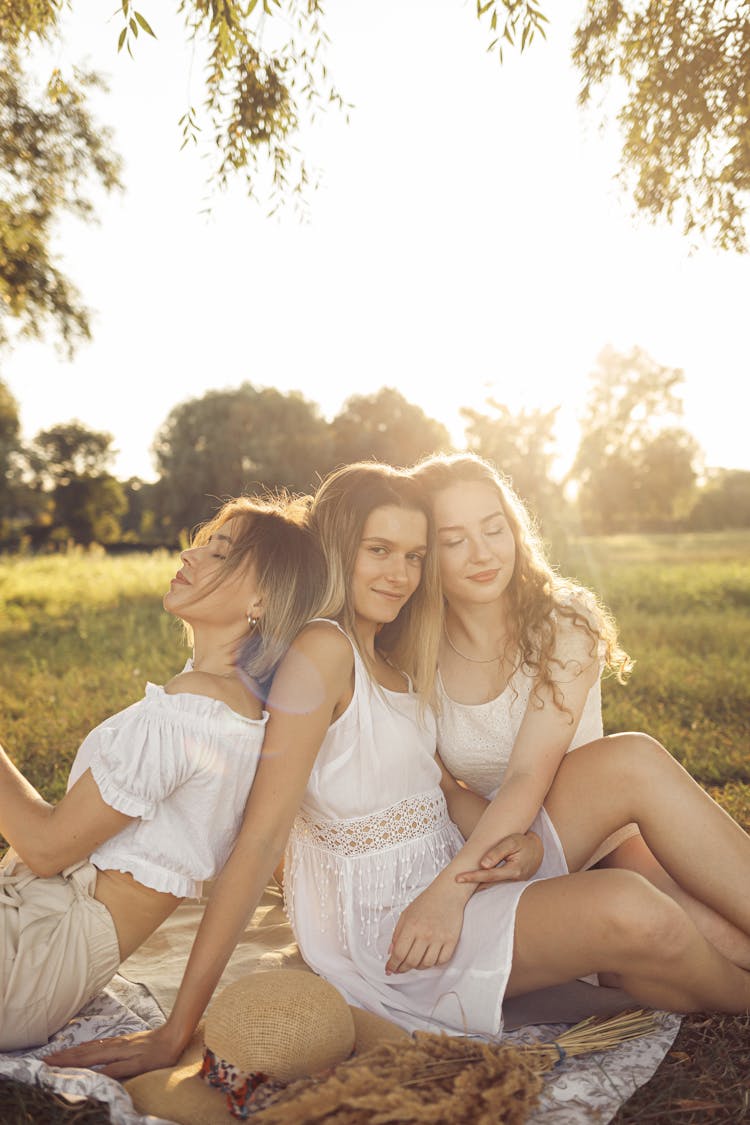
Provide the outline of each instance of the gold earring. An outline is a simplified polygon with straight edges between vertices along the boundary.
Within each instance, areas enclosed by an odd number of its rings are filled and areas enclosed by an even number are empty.
[[[246,617],[251,628],[255,628],[257,626],[259,619],[250,613]]]

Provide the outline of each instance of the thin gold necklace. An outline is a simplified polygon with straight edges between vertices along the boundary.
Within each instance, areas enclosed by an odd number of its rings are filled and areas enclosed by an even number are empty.
[[[463,653],[456,647],[451,638],[447,626],[447,622],[444,622],[444,632],[449,645],[456,654],[467,662],[482,664],[487,664],[496,662],[502,659],[500,655],[489,658],[474,658]]]

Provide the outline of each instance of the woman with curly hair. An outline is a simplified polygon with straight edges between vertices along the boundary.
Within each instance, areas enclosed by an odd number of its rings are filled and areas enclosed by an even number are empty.
[[[586,820],[623,786],[618,772],[631,770],[628,784],[635,783],[642,749],[658,758],[657,745],[643,736],[634,752],[624,736],[603,737],[600,678],[607,671],[623,682],[632,664],[618,643],[615,621],[592,592],[557,574],[546,559],[543,546],[520,499],[491,464],[472,454],[432,455],[411,472],[429,495],[436,526],[444,609],[436,689],[439,756],[454,778],[493,802],[482,826],[484,840],[500,841],[458,880],[471,884],[506,882],[528,877],[518,845],[529,828],[547,827],[552,806],[561,820],[551,819],[557,828],[570,817]],[[707,938],[733,962],[750,968],[750,937],[671,877],[652,854],[634,822],[602,839],[592,856],[566,857],[570,871],[594,866],[627,868],[638,872],[680,904]],[[397,949],[403,952],[416,928],[428,924],[418,906],[396,934]],[[584,757],[569,751],[593,743]]]

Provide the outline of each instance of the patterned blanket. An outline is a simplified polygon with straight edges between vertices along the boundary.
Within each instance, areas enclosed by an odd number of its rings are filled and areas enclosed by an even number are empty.
[[[138,1115],[123,1085],[92,1070],[73,1070],[47,1067],[42,1060],[51,1051],[91,1039],[107,1037],[158,1026],[171,1008],[204,903],[187,903],[179,910],[122,969],[131,979],[119,975],[43,1048],[0,1055],[0,1075],[53,1089],[68,1096],[94,1097],[108,1104],[112,1125],[173,1125],[160,1117]],[[680,1018],[660,1013],[654,1032],[609,1051],[565,1060],[548,1074],[540,1105],[529,1119],[530,1125],[579,1125],[587,1121],[606,1123],[639,1086],[648,1081],[671,1046],[679,1028]],[[222,979],[224,985],[257,968],[304,967],[282,910],[279,891],[271,886],[266,893]],[[564,1029],[564,1023],[520,1027],[506,1035],[509,1042],[522,1043],[539,1038],[552,1039]]]

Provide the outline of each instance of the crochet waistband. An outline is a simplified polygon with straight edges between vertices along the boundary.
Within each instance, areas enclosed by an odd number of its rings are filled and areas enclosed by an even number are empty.
[[[294,832],[296,839],[324,850],[347,856],[363,855],[395,847],[407,841],[419,839],[446,827],[450,823],[442,789],[437,788],[409,797],[371,815],[334,821],[318,821],[301,811],[296,818]]]

